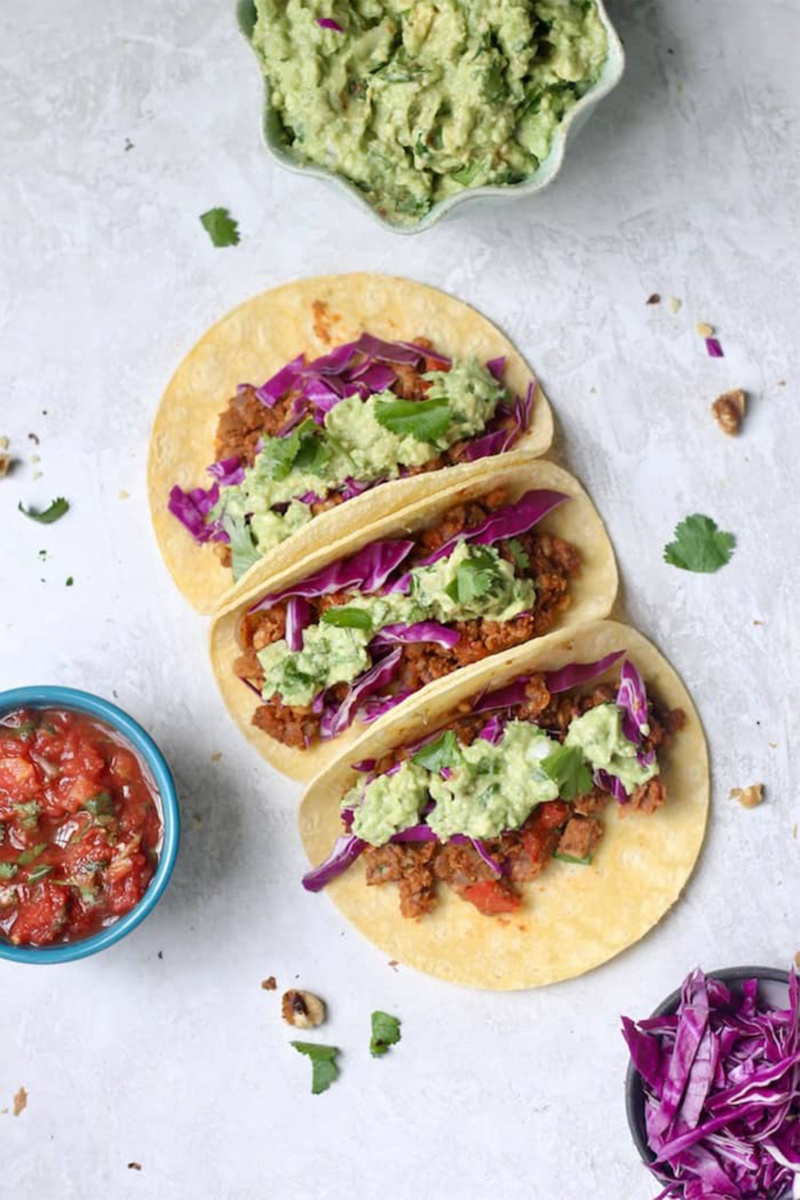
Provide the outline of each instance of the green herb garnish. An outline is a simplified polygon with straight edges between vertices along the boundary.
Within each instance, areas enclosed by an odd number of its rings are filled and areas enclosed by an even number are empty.
[[[559,787],[559,794],[563,799],[571,800],[588,793],[592,788],[592,774],[585,762],[580,747],[561,745],[541,761],[541,767],[546,773]]]
[[[299,1052],[309,1057],[312,1062],[312,1085],[311,1092],[315,1095],[324,1092],[339,1075],[339,1069],[336,1062],[336,1057],[339,1052],[338,1047],[313,1043],[297,1041],[289,1043]]]
[[[18,866],[16,864],[6,861],[0,861],[0,880],[4,879],[7,880],[12,879],[16,874],[18,870]]]
[[[281,481],[287,478],[294,468],[317,473],[330,459],[331,451],[316,423],[310,418],[306,418],[291,434],[283,438],[271,438],[262,453],[260,462],[273,480]]]
[[[95,818],[115,815],[114,803],[110,794],[106,791],[102,791],[93,797],[87,799],[81,807]]]
[[[222,518],[223,529],[228,534],[233,578],[235,583],[253,565],[260,560],[261,556],[255,545],[250,527],[243,517],[234,517],[226,512]]]
[[[664,561],[681,569],[702,573],[713,573],[730,561],[736,541],[734,534],[719,530],[715,520],[701,514],[694,514],[687,517],[676,526],[674,540],[664,547]]]
[[[240,238],[237,221],[231,217],[228,209],[224,207],[216,207],[209,210],[200,216],[200,221],[208,233],[215,247],[225,247],[239,244]]]
[[[446,431],[452,420],[452,412],[449,404],[444,398],[421,401],[396,400],[376,402],[374,410],[376,420],[383,427],[400,437],[411,436],[423,442],[434,442]]]
[[[33,862],[43,851],[47,849],[47,843],[40,843],[24,851],[18,855],[17,862],[21,865],[27,865]]]
[[[52,866],[45,864],[40,864],[29,871],[27,883],[33,883],[38,882],[46,876],[53,870]]]
[[[38,510],[32,507],[27,510],[20,501],[18,504],[18,510],[31,519],[42,524],[51,524],[58,520],[69,510],[70,506],[69,502],[63,497],[59,497],[53,501],[45,510]]]
[[[487,595],[496,586],[498,578],[498,561],[494,553],[487,548],[471,547],[469,556],[458,567],[455,578],[444,589],[446,594],[455,602],[463,605]]]
[[[515,565],[521,570],[527,570],[530,565],[530,558],[524,549],[519,539],[515,537],[510,539],[506,543],[512,555]]]
[[[567,863],[585,865],[590,865],[592,860],[591,856],[583,857],[577,857],[558,852],[555,852],[553,856],[554,858]]]
[[[371,1018],[372,1034],[370,1042],[370,1052],[373,1057],[379,1057],[387,1053],[390,1046],[401,1041],[400,1020],[396,1017],[378,1010],[373,1012]]]
[[[66,578],[65,586],[70,587],[72,587],[74,583],[74,580],[72,576],[70,576]]]
[[[459,758],[459,743],[453,730],[448,730],[437,739],[420,748],[411,758],[414,763],[432,772],[438,772],[443,767],[451,767],[457,765]]]
[[[354,628],[369,632],[373,625],[372,619],[367,611],[354,607],[342,606],[327,609],[321,619],[323,623],[332,625],[339,628]]]

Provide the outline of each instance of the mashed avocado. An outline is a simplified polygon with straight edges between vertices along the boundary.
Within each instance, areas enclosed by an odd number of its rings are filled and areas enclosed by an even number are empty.
[[[602,769],[617,777],[629,793],[658,774],[659,768],[655,761],[649,766],[641,766],[637,759],[637,748],[623,735],[620,710],[613,702],[596,706],[571,722],[564,744],[580,748],[589,764],[596,769]]]
[[[430,620],[446,623],[482,616],[506,622],[532,606],[536,591],[531,579],[517,579],[513,566],[504,560],[494,547],[473,546],[460,541],[449,555],[429,566],[412,569],[409,592],[359,597],[346,606],[328,609],[320,623],[308,626],[303,633],[303,648],[292,652],[283,638],[257,653],[265,675],[262,693],[266,699],[277,693],[286,705],[307,706],[320,691],[339,682],[351,682],[371,665],[367,645],[384,626],[398,623],[409,624]]]
[[[475,361],[455,362],[449,372],[433,371],[422,376],[431,385],[423,402],[406,402],[389,389],[363,400],[356,395],[342,400],[326,414],[323,427],[307,419],[287,437],[265,437],[261,449],[241,484],[223,488],[220,499],[208,520],[221,520],[232,543],[234,580],[253,563],[312,519],[311,505],[302,498],[310,494],[322,499],[352,478],[362,483],[398,478],[402,467],[420,467],[454,444],[482,432],[500,402],[509,398],[506,390],[485,367]],[[274,512],[276,506],[287,506],[285,512]]]
[[[331,0],[256,0],[258,18],[252,41],[270,85],[272,107],[280,120],[286,145],[299,162],[316,164],[342,175],[359,187],[379,212],[398,222],[419,220],[436,201],[470,186],[519,183],[534,172],[550,151],[554,131],[565,114],[596,81],[607,54],[607,36],[593,0]],[[320,27],[318,18],[333,20],[342,29]]]
[[[538,805],[560,796],[574,798],[567,785],[562,787],[548,772],[554,768],[548,760],[559,748],[559,743],[533,723],[511,720],[497,745],[478,737],[469,745],[452,740],[449,752],[446,748],[447,733],[435,747],[436,769],[430,769],[410,759],[393,775],[381,775],[366,785],[356,785],[346,796],[342,807],[355,809],[354,832],[372,845],[381,845],[405,825],[399,823],[404,808],[408,816],[407,825],[415,825],[428,798],[436,804],[425,820],[442,843],[457,834],[477,839],[495,838],[506,830],[519,829]],[[580,749],[587,766],[601,768],[618,777],[629,792],[660,773],[657,761],[643,768],[637,761],[637,748],[622,735],[620,709],[614,704],[601,704],[571,722],[564,745]],[[441,774],[441,765],[448,766],[447,779]],[[439,763],[443,754],[448,762]]]

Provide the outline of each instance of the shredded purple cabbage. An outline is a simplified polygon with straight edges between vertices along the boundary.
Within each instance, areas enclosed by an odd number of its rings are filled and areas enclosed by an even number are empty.
[[[303,886],[307,891],[318,892],[352,865],[367,846],[366,842],[351,833],[338,837],[331,853],[324,862],[304,875],[302,881]]]
[[[343,700],[337,705],[326,706],[323,710],[320,722],[320,736],[322,740],[328,740],[339,735],[351,724],[362,701],[391,682],[398,670],[403,651],[402,647],[398,646],[351,683]]]
[[[294,596],[288,601],[286,610],[285,639],[290,651],[301,651],[303,646],[303,631],[309,624],[311,617],[311,608],[305,598]]]
[[[227,542],[229,538],[218,522],[206,523],[206,517],[219,499],[219,483],[215,481],[211,489],[196,488],[186,492],[177,485],[172,487],[168,502],[168,509],[184,526],[198,543],[204,543],[211,540]]]
[[[618,661],[625,653],[624,649],[609,654],[598,660],[588,663],[576,663],[570,664],[556,671],[545,673],[546,684],[550,694],[558,694],[576,687],[581,686],[599,676]]]
[[[402,562],[414,547],[414,541],[387,540],[371,543],[350,557],[328,565],[305,579],[276,592],[263,597],[248,611],[255,612],[270,608],[280,601],[290,596],[315,597],[350,588],[357,587],[365,593],[375,592],[381,588],[389,576]]]
[[[357,713],[358,719],[364,724],[371,724],[401,703],[413,694],[409,689],[403,689],[388,697],[374,697],[366,700]]]
[[[327,29],[342,33],[345,32],[343,28],[338,22],[331,18],[323,17],[316,17],[316,23],[322,28]]]
[[[629,796],[627,791],[619,779],[610,773],[602,769],[596,769],[593,774],[593,780],[596,785],[613,796],[620,804],[624,804],[628,802]]]
[[[370,642],[370,649],[399,643],[406,644],[424,642],[432,642],[448,649],[452,648],[460,641],[460,634],[447,626],[431,620],[408,625],[400,624],[393,624],[383,627]]]
[[[220,486],[234,486],[242,483],[245,477],[245,472],[237,456],[231,456],[212,464],[207,468],[208,473],[212,475]]]
[[[724,358],[724,353],[719,340],[715,337],[707,337],[705,341],[708,355],[713,358]]]
[[[483,433],[477,436],[468,443],[465,455],[466,461],[475,461],[484,457],[493,456],[507,452],[522,433],[529,427],[536,385],[531,381],[525,399],[517,397],[510,408],[504,404],[498,405],[494,419],[488,423]],[[510,415],[514,420],[510,426],[505,424]]]
[[[622,1017],[622,1031],[645,1092],[645,1122],[648,1144],[654,1155],[651,1170],[666,1186],[659,1196],[683,1200],[765,1200],[789,1194],[800,1171],[800,989],[794,969],[790,974],[788,1010],[775,1009],[759,999],[757,978],[746,981],[736,996],[719,980],[704,975],[698,968],[684,982],[676,1014],[638,1022]]]
[[[648,703],[645,685],[639,672],[631,661],[627,658],[621,669],[620,682],[615,704],[622,710],[622,731],[627,740],[638,746],[642,737],[649,733],[648,714]]]
[[[502,356],[486,362],[486,368],[498,382],[502,382],[502,378],[506,362],[506,356]]]
[[[498,714],[494,714],[484,726],[480,732],[479,737],[495,745],[501,741],[504,733],[505,722]]]

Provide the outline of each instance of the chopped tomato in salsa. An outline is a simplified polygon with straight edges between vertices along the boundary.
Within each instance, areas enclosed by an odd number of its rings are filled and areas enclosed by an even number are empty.
[[[88,714],[60,709],[19,710],[0,719],[0,933],[16,945],[75,941],[90,936],[132,909],[141,899],[155,871],[163,831],[159,794],[137,755],[113,729]]]

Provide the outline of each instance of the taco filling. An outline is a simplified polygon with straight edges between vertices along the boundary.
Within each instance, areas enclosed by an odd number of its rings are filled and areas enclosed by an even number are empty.
[[[453,671],[545,633],[570,603],[569,581],[580,572],[581,555],[569,542],[534,528],[546,514],[569,499],[564,493],[545,489],[529,491],[510,504],[505,490],[497,488],[478,500],[451,507],[437,525],[404,539],[379,540],[278,592],[261,597],[241,618],[239,634],[243,650],[233,669],[265,701],[255,711],[252,723],[285,744],[301,748],[337,736],[357,718],[368,723],[429,683]]]
[[[222,566],[231,568],[235,582],[256,562],[319,514],[383,482],[505,452],[529,426],[535,386],[531,383],[525,398],[513,398],[503,384],[504,357],[480,364],[475,360],[452,360],[436,352],[427,338],[413,343],[386,342],[366,334],[309,363],[302,353],[260,387],[242,383],[220,417],[216,437],[216,461],[208,469],[213,485],[185,491],[176,484],[169,495],[168,508],[198,542],[215,542]]]
[[[654,813],[667,799],[659,762],[686,720],[682,709],[664,711],[647,697],[644,682],[630,658],[623,661],[619,685],[587,686],[625,656],[623,650],[591,663],[572,664],[557,671],[535,674],[479,697],[445,727],[423,741],[353,765],[366,776],[345,795],[341,809],[343,832],[328,860],[304,876],[304,887],[317,892],[364,855],[367,886],[398,883],[402,916],[419,918],[435,909],[440,886],[447,886],[485,915],[514,912],[524,902],[518,886],[537,877],[554,858],[589,867],[605,831],[601,813],[613,798],[621,815]]]

